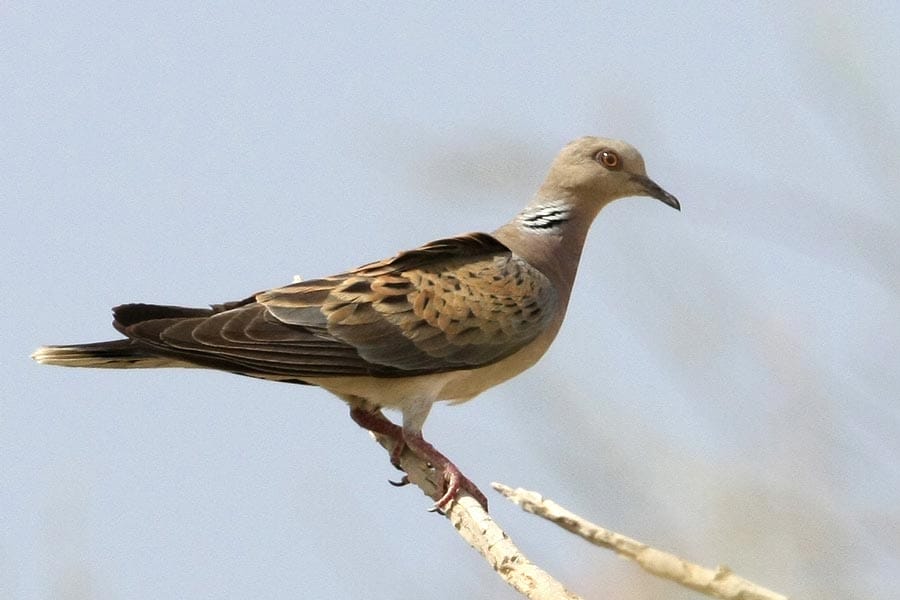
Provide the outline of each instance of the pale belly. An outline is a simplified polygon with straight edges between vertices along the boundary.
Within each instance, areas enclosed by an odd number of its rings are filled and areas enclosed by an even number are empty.
[[[402,408],[411,402],[432,401],[449,401],[455,403],[467,401],[480,393],[517,375],[535,364],[545,352],[555,336],[557,327],[553,327],[525,348],[502,360],[484,367],[411,377],[388,378],[366,377],[336,377],[304,378],[307,382],[321,387],[339,396],[352,396],[363,398],[380,407]]]

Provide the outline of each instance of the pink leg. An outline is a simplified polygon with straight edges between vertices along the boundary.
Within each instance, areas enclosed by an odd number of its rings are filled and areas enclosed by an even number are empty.
[[[395,424],[385,417],[381,411],[377,409],[373,410],[352,406],[350,412],[351,417],[359,426],[372,432],[386,437],[394,441],[394,446],[390,455],[390,459],[393,466],[398,469],[401,469],[399,459],[406,445],[401,427]]]
[[[441,473],[445,487],[442,495],[435,503],[431,510],[443,513],[460,491],[465,491],[477,500],[487,512],[487,499],[474,483],[462,474],[458,467],[423,438],[420,432],[402,428],[386,418],[379,409],[372,410],[357,406],[351,406],[351,418],[360,426],[379,435],[382,435],[394,441],[394,446],[390,456],[391,463],[401,471],[400,457],[404,449],[408,448],[420,458],[428,463],[437,471]],[[400,482],[390,482],[394,485],[404,485],[410,482],[405,475]]]
[[[474,483],[462,474],[458,467],[423,438],[420,432],[407,430],[402,430],[404,442],[409,449],[418,456],[429,463],[435,470],[441,473],[445,486],[443,495],[435,503],[432,510],[443,513],[449,505],[457,496],[460,491],[465,491],[477,500],[486,512],[488,504],[485,496]]]

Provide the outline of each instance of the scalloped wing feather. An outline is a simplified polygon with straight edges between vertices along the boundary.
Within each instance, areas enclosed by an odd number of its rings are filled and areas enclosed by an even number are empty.
[[[339,375],[409,376],[484,366],[513,354],[545,330],[556,310],[557,294],[546,277],[488,234],[471,234],[437,241],[386,260],[365,265],[351,272],[273,289],[246,300],[203,311],[195,309],[179,313],[178,308],[129,305],[117,308],[117,325],[123,333],[170,355],[202,365],[262,377],[297,378]]]

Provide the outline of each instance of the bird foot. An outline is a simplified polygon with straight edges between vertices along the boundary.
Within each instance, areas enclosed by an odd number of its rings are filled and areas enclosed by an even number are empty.
[[[456,499],[460,492],[466,492],[478,501],[484,510],[488,511],[488,504],[485,496],[476,485],[461,472],[457,466],[444,455],[434,448],[431,444],[424,440],[420,433],[405,431],[404,438],[407,447],[420,458],[426,461],[439,473],[444,484],[443,492],[429,511],[444,514],[451,503]]]
[[[423,439],[421,433],[406,430],[390,421],[380,410],[369,410],[358,407],[352,407],[350,413],[353,420],[362,427],[374,433],[391,439],[394,443],[390,456],[391,463],[399,470],[403,470],[400,464],[400,458],[405,448],[409,448],[416,456],[425,461],[439,474],[443,483],[442,494],[429,510],[444,514],[452,501],[456,499],[460,492],[465,492],[474,497],[487,512],[488,503],[485,496],[472,481],[465,476],[454,463]],[[411,483],[405,474],[399,482],[389,481],[394,486],[401,487]]]

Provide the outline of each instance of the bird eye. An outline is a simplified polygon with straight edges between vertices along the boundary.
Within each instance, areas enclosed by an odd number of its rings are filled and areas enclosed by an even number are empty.
[[[618,169],[621,164],[621,160],[619,156],[615,151],[609,149],[605,149],[598,152],[595,156],[595,160],[604,166],[610,169]]]

